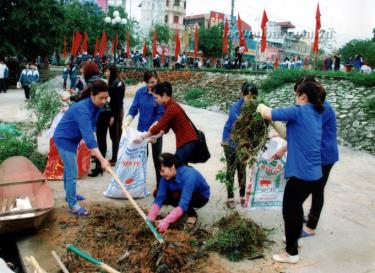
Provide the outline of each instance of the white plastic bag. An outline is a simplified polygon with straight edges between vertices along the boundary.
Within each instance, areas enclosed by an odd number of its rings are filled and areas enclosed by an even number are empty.
[[[17,86],[16,84],[17,89],[21,89],[21,87],[22,87],[20,82],[17,82]]]
[[[286,155],[281,159],[273,160],[272,157],[278,149],[285,145],[285,141],[278,137],[273,137],[266,145],[267,149],[257,157],[257,161],[252,168],[251,176],[247,194],[245,208],[250,210],[263,209],[281,209],[283,197],[286,181],[284,176],[285,162]]]
[[[120,142],[118,155],[118,159],[116,163],[115,172],[117,176],[123,183],[123,184],[133,198],[143,198],[149,195],[149,193],[146,188],[147,160],[147,142],[146,140],[139,144],[133,142],[141,133],[135,129],[128,127],[123,133]],[[123,192],[116,182],[112,179],[106,190],[103,194],[107,197],[112,198],[117,198],[121,199],[126,198]]]

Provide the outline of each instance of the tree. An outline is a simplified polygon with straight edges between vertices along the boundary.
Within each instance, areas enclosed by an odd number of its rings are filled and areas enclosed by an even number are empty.
[[[54,0],[11,0],[7,1],[0,1],[0,22],[1,26],[0,39],[2,44],[0,48],[0,54],[5,55],[21,55],[33,60],[39,55],[44,57],[52,53],[58,46],[62,45],[62,39],[64,16],[61,3]]]
[[[373,28],[373,36],[372,41],[375,42],[375,28]]]
[[[199,30],[198,41],[198,46],[199,50],[201,50],[206,57],[218,58],[222,56],[222,49],[223,43],[222,39],[223,33],[223,28],[222,23],[221,25],[210,27],[212,28],[202,28]]]
[[[364,60],[368,62],[370,66],[374,67],[375,65],[375,42],[371,40],[360,40],[354,39],[356,40],[352,40],[343,46],[340,50],[340,54],[342,55],[342,59],[346,61],[350,57],[355,57],[356,55],[360,55],[362,56]]]
[[[171,37],[171,31],[168,25],[163,25],[157,24],[159,25],[155,25],[154,29],[150,30],[149,37],[150,41],[153,41],[154,33],[155,29],[157,33],[157,41],[161,43],[168,43]]]

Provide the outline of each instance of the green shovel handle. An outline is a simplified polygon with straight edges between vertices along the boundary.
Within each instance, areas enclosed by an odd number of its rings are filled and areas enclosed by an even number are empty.
[[[79,256],[93,264],[98,266],[102,264],[102,262],[94,258],[87,253],[83,251],[72,245],[68,245],[67,250],[74,253]]]

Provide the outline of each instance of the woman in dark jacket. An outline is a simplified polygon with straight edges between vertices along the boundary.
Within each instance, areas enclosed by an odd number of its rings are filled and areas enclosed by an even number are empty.
[[[115,65],[111,65],[105,69],[105,75],[108,81],[110,102],[101,111],[98,118],[97,125],[96,133],[99,149],[105,157],[107,150],[107,132],[109,128],[112,143],[112,154],[111,165],[115,165],[117,160],[117,156],[121,134],[121,127],[123,115],[123,101],[125,93],[125,87],[124,83],[120,80],[118,71]],[[103,171],[98,160],[96,160],[96,166],[89,175],[91,177],[95,177],[103,173]]]

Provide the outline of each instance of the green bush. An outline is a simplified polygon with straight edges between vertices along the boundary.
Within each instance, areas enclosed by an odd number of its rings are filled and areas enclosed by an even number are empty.
[[[201,89],[197,88],[194,88],[190,90],[185,94],[185,97],[184,97],[186,101],[193,100],[195,100],[199,98],[203,95],[203,91]]]
[[[0,131],[0,164],[5,160],[10,157],[15,156],[22,156],[26,157],[31,160],[36,167],[43,172],[47,161],[47,156],[40,154],[37,150],[37,141],[35,136],[30,135],[26,134],[22,134],[21,136],[15,137],[12,133],[5,131]]]
[[[62,101],[60,96],[57,90],[50,88],[46,85],[34,84],[31,88],[31,101],[27,102],[26,109],[32,112],[32,117],[35,118],[36,122],[35,124],[38,132],[48,128],[53,120],[53,119],[60,111],[62,107]]]
[[[357,85],[369,87],[375,86],[375,74],[368,75],[363,73],[356,72],[346,73],[348,72],[334,71],[306,70],[304,69],[289,70],[277,69],[270,72],[267,78],[260,83],[260,89],[264,92],[269,92],[285,84],[290,83],[294,83],[301,78],[308,75],[312,75],[317,77],[324,78],[344,79],[352,82]]]
[[[130,85],[136,84],[140,82],[139,81],[132,79],[128,79],[130,78],[124,80],[125,84]]]

